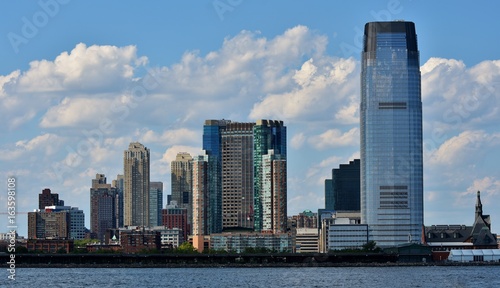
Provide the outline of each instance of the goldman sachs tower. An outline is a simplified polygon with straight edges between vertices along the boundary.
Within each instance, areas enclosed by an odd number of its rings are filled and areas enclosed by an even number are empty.
[[[370,239],[376,242],[378,246],[385,247],[411,242],[421,243],[423,222],[423,181],[421,81],[418,49],[414,22],[395,21],[393,22],[374,22],[365,24],[362,58],[360,124],[361,138],[361,223],[368,224],[370,231]]]

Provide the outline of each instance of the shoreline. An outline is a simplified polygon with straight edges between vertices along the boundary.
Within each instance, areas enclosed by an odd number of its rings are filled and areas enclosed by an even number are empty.
[[[293,254],[288,254],[15,254],[15,268],[22,268],[246,268],[311,267],[397,267],[420,266],[500,266],[500,262],[463,262],[433,261],[424,255],[414,255],[410,259],[408,255],[386,254]],[[0,255],[0,267],[6,267],[9,255]]]
[[[147,269],[156,268],[212,268],[216,269],[221,268],[342,268],[347,267],[354,268],[358,267],[363,268],[374,267],[372,268],[395,267],[434,267],[438,266],[447,267],[469,267],[500,266],[500,263],[496,262],[489,263],[489,262],[462,262],[458,263],[389,263],[385,264],[375,263],[348,263],[316,264],[286,264],[279,265],[249,264],[223,264],[215,265],[193,264],[170,264],[166,265],[162,264],[139,264],[141,263],[127,265],[119,264],[45,264],[38,264],[34,265],[26,264],[22,264],[16,265],[16,268],[22,269],[55,268],[53,269],[62,268],[108,268],[112,269],[119,268],[149,268]]]

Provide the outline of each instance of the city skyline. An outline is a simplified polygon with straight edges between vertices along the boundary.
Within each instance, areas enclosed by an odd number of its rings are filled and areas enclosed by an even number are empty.
[[[215,9],[211,1],[200,4],[173,3],[152,5],[124,5],[118,9],[110,4],[94,2],[90,5],[71,1],[48,14],[38,3],[3,3],[10,12],[2,21],[1,30],[0,104],[3,108],[0,147],[0,170],[3,177],[16,176],[19,187],[17,212],[29,212],[37,207],[31,204],[43,188],[50,188],[70,205],[76,205],[88,214],[90,180],[98,173],[104,173],[111,179],[122,172],[121,154],[130,142],[138,141],[151,149],[151,178],[164,183],[164,195],[170,194],[170,163],[179,151],[201,156],[203,119],[233,119],[244,123],[261,119],[280,119],[287,123],[288,215],[294,215],[306,209],[315,210],[324,206],[324,181],[338,165],[359,158],[359,115],[362,30],[364,24],[371,21],[404,19],[417,24],[422,78],[424,162],[424,224],[469,224],[476,191],[481,190],[483,206],[491,213],[493,231],[498,233],[500,176],[498,172],[500,134],[497,127],[500,74],[497,47],[495,14],[500,4],[487,2],[485,7],[472,8],[446,1],[429,5],[415,1],[376,1],[360,4],[243,1],[224,12]],[[17,215],[20,235],[26,235],[26,213]],[[10,45],[9,32],[27,39],[16,46]],[[47,14],[47,23],[33,22],[33,15]],[[33,23],[37,32],[24,28],[26,21]],[[0,217],[0,226],[7,227],[6,217]],[[5,193],[0,195],[0,202],[6,203]],[[460,31],[459,37],[449,31]],[[465,14],[471,21],[462,21]]]

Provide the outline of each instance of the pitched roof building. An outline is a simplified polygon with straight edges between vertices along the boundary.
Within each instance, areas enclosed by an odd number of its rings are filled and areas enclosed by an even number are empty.
[[[491,232],[491,221],[489,215],[484,215],[479,190],[477,194],[475,209],[475,218],[473,226],[459,225],[434,225],[425,227],[425,239],[427,244],[435,251],[448,251],[452,249],[493,249],[497,248],[497,235],[492,233]]]

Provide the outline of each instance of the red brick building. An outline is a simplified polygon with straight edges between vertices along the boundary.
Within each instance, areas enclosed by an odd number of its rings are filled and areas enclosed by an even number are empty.
[[[161,233],[156,231],[136,230],[120,230],[120,244],[122,248],[124,253],[136,253],[143,252],[147,250],[155,250],[160,251],[161,247]]]
[[[162,209],[162,225],[170,229],[174,228],[178,228],[182,230],[184,239],[188,239],[188,235],[190,234],[190,226],[188,222],[188,214],[186,208],[168,208],[166,209]]]
[[[41,251],[45,253],[56,253],[60,252],[64,250],[67,253],[73,252],[74,244],[73,240],[48,239],[28,239],[27,242],[27,247],[26,245],[28,251]]]

